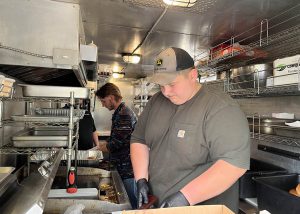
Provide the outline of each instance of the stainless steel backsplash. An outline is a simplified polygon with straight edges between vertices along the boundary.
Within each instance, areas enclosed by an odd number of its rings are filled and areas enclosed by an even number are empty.
[[[263,98],[243,99],[237,99],[243,111],[248,115],[256,113],[263,115],[267,115],[271,116],[271,113],[277,113],[281,112],[294,113],[297,120],[300,120],[300,96],[287,96],[283,97],[267,97]],[[274,154],[267,152],[262,151],[257,149],[257,142],[252,141],[251,150],[251,157],[274,164],[282,167],[286,169],[290,172],[295,172],[300,173],[300,160],[297,160]],[[295,152],[300,151],[300,148],[292,147],[290,148]],[[278,147],[278,143],[273,143],[273,147]]]

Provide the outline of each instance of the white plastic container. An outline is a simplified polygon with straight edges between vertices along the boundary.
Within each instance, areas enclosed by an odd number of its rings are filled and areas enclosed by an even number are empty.
[[[0,85],[1,83],[0,92],[0,97],[7,97],[11,96],[11,94],[13,91],[13,85],[15,81],[16,80],[9,78],[4,77],[6,76],[0,75]]]
[[[285,119],[294,119],[295,117],[294,113],[272,113],[272,117],[274,118]]]
[[[3,84],[5,87],[12,87],[15,82],[15,80],[10,78],[5,78]]]
[[[284,58],[275,60],[273,63],[274,70],[273,71],[274,78],[273,80],[274,86],[279,85],[297,84],[300,80],[300,76],[297,74],[300,73],[300,65],[299,67],[300,59],[300,55],[294,55],[296,56],[288,57]]]
[[[1,75],[0,76],[0,84],[3,85],[5,78],[5,76]]]
[[[10,95],[10,93],[0,92],[0,97],[9,97]]]

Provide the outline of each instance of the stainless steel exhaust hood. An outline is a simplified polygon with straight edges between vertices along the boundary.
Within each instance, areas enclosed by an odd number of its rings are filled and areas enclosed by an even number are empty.
[[[61,78],[67,75],[75,75],[81,86],[85,86],[87,82],[86,72],[80,57],[80,43],[84,43],[84,35],[81,20],[79,4],[75,4],[45,0],[0,0],[0,71],[16,77],[23,81],[38,84],[53,78]],[[14,70],[11,68],[16,68],[21,71],[22,75]],[[28,80],[31,75],[32,79]]]

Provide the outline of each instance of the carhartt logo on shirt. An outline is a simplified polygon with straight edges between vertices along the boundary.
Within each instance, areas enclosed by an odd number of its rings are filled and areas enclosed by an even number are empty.
[[[185,130],[179,130],[177,136],[177,137],[182,138],[184,138],[185,132]]]

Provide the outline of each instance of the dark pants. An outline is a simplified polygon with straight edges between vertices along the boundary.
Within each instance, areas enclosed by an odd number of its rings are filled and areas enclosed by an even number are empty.
[[[125,188],[131,204],[132,208],[132,209],[136,209],[137,207],[137,190],[136,183],[134,179],[135,178],[127,178],[129,179],[124,179],[123,182]]]

